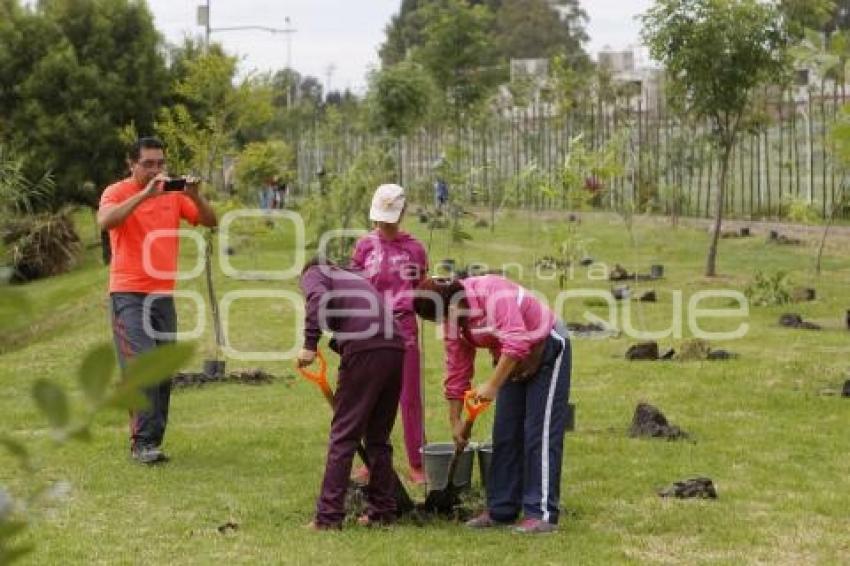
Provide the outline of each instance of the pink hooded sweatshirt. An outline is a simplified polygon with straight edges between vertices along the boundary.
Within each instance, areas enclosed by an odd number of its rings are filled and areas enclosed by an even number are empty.
[[[412,314],[413,291],[428,272],[428,260],[426,251],[420,242],[406,232],[399,232],[394,240],[385,239],[379,231],[375,230],[357,242],[352,259],[353,266],[362,271],[362,273],[386,299],[386,304],[391,306],[395,314]]]
[[[474,372],[475,353],[477,348],[488,348],[496,361],[503,353],[520,361],[528,356],[534,347],[548,337],[556,322],[554,313],[522,287],[500,276],[489,275],[478,277],[471,277],[461,281],[469,304],[467,331],[459,328],[455,321],[447,320],[443,323],[444,343],[446,358],[446,374],[444,382],[444,391],[446,399],[462,399],[465,391],[470,388]]]

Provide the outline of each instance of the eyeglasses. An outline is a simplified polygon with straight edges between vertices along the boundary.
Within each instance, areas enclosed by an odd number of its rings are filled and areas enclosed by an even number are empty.
[[[140,166],[147,169],[156,168],[163,168],[166,162],[163,158],[159,160],[144,160],[138,162]]]

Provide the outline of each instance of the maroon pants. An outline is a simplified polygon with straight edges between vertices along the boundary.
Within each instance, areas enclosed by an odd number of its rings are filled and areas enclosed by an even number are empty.
[[[364,438],[370,472],[367,493],[369,519],[376,521],[393,521],[396,516],[392,459],[392,448],[389,439],[395,421],[402,383],[404,350],[380,349],[359,352],[342,357],[334,400],[334,414],[331,427],[325,473],[317,506],[316,524],[322,526],[338,526],[345,518],[344,504],[354,455],[358,443]]]

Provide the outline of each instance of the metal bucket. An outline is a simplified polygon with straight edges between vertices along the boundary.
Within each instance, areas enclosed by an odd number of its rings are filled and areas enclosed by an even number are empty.
[[[479,445],[477,449],[477,453],[479,466],[480,476],[482,486],[486,489],[487,483],[492,461],[493,451],[492,443],[487,442]]]
[[[448,484],[448,469],[455,450],[455,443],[429,443],[420,449],[423,456],[423,463],[428,487],[428,491],[432,491],[445,489]],[[467,487],[471,484],[474,453],[475,449],[473,445],[468,445],[459,457],[452,483],[457,487]]]

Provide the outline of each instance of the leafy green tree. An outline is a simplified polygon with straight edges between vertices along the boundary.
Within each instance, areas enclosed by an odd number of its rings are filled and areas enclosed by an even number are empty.
[[[836,3],[834,0],[780,0],[778,4],[780,10],[786,20],[786,25],[790,34],[796,37],[801,37],[806,29],[826,30],[831,27],[831,23],[838,15]],[[843,3],[848,4],[847,0],[842,0]]]
[[[707,120],[711,123],[714,142],[719,150],[721,165],[715,208],[714,228],[706,260],[706,276],[714,276],[726,194],[730,159],[740,132],[747,127],[746,121],[758,89],[777,80],[787,68],[787,55],[785,49],[789,39],[781,15],[775,5],[762,3],[755,0],[659,0],[643,17],[643,39],[649,47],[652,57],[666,66],[669,99],[674,108],[699,120]]]
[[[239,155],[236,167],[236,177],[240,188],[244,190],[257,189],[270,179],[278,179],[284,182],[290,182],[294,175],[294,152],[290,146],[283,141],[275,140],[262,142],[253,142],[247,145]]]
[[[558,53],[569,55],[577,61],[588,61],[581,45],[587,38],[584,28],[588,17],[577,0],[465,0],[464,5],[471,7],[480,6],[495,15],[487,31],[490,43],[503,58],[537,58],[551,56]],[[423,45],[426,40],[424,31],[428,23],[427,10],[435,6],[446,6],[445,0],[402,0],[398,14],[393,16],[386,29],[386,40],[379,50],[383,66],[390,66],[406,59],[412,50]]]
[[[445,95],[452,112],[452,117],[457,119],[484,99],[489,89],[499,82],[505,71],[496,66],[497,54],[488,34],[493,18],[491,11],[483,5],[470,6],[463,0],[442,0],[428,5],[421,11],[424,19],[423,44],[412,53],[413,60],[422,64],[429,72]]]
[[[272,91],[263,81],[249,77],[234,86],[233,82],[236,71],[236,62],[235,58],[211,51],[205,56],[186,62],[186,76],[176,84],[174,88],[178,103],[171,107],[161,109],[155,127],[157,132],[168,147],[169,168],[172,172],[181,173],[193,172],[211,180],[223,154],[237,146],[238,141],[249,141],[253,138],[258,138],[263,127],[273,116]]]
[[[167,89],[165,64],[160,51],[161,42],[146,4],[128,0],[102,0],[82,2],[71,0],[44,0],[25,8],[16,0],[4,0],[0,5],[0,87],[0,134],[11,147],[23,155],[29,167],[39,170],[47,168],[54,172],[59,202],[82,201],[93,206],[97,194],[81,191],[86,182],[102,187],[125,171],[123,146],[120,142],[121,129],[133,122],[140,131],[149,131],[156,111]]]
[[[370,80],[369,100],[374,124],[379,128],[387,131],[396,136],[404,135],[420,124],[428,116],[434,95],[434,85],[424,68],[410,61],[406,61],[374,73]]]
[[[494,39],[502,56],[506,59],[515,58],[547,58],[559,55],[574,64],[587,62],[587,57],[581,44],[589,39],[584,29],[588,16],[575,0],[562,0],[558,2],[551,2],[547,0],[514,0],[509,2],[504,2],[496,12],[495,32]]]

